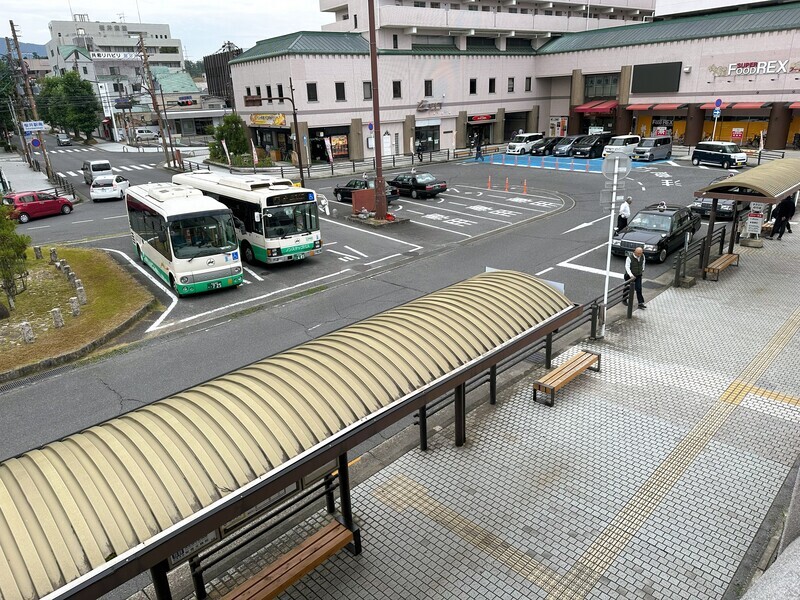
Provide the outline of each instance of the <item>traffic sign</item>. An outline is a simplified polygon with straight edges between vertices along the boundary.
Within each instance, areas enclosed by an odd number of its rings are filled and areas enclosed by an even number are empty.
[[[372,132],[374,127],[372,122],[369,122],[368,126],[368,130]]]
[[[631,158],[625,153],[617,152],[619,153],[613,153],[606,157],[602,164],[602,172],[606,179],[612,180],[615,176],[619,179],[623,179],[627,177],[630,172],[632,167],[631,162]]]
[[[719,118],[721,115],[721,111],[719,108],[715,108],[713,111],[713,118]]]
[[[40,144],[40,142],[38,139],[34,138],[31,142],[31,145],[36,148],[38,148]]]
[[[722,104],[722,100],[720,99],[716,99],[715,103],[715,107],[720,108]]]
[[[28,121],[26,122],[22,122],[23,130],[26,132],[42,131],[46,128],[43,121]]]

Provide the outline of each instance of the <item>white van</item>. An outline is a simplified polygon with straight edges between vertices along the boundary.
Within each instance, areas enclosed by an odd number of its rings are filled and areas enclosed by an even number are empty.
[[[83,173],[83,177],[86,184],[91,184],[96,177],[103,175],[112,175],[112,168],[108,160],[85,160],[81,169]]]
[[[159,137],[159,133],[150,129],[146,128],[136,128],[134,133],[135,141],[153,140],[157,140]]]
[[[605,147],[602,154],[603,158],[607,157],[610,153],[623,153],[631,156],[635,147],[640,143],[641,137],[637,135],[620,135],[612,137],[608,144]]]
[[[544,133],[523,133],[514,136],[512,140],[508,144],[506,152],[508,154],[528,154],[536,141],[544,138]]]

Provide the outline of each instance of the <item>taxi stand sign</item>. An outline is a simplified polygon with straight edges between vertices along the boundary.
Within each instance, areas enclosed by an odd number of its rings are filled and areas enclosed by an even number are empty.
[[[28,121],[26,122],[22,122],[22,126],[25,133],[41,131],[45,130],[45,126],[43,121]]]
[[[762,203],[751,203],[750,210],[747,221],[746,230],[747,234],[754,234],[759,235],[761,234],[764,217],[763,211],[766,206]]]

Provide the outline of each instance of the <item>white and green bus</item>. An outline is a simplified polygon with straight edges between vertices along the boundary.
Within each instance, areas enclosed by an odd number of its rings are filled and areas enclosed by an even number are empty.
[[[126,192],[126,202],[133,243],[139,258],[176,291],[179,296],[240,285],[244,282],[233,217],[229,208],[197,190],[169,183],[152,183],[129,187]]]
[[[196,171],[174,175],[172,179],[173,183],[190,186],[219,201],[232,210],[235,219],[238,238],[244,260],[249,263],[256,261],[268,264],[300,260],[322,253],[322,243],[316,193],[312,190],[294,186],[290,180],[257,174],[247,175],[236,175],[206,171]]]

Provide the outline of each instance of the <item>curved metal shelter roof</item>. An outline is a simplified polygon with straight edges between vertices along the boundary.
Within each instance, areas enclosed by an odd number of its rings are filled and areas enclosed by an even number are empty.
[[[196,538],[198,518],[230,518],[233,510],[243,510],[248,489],[295,467],[294,477],[304,476],[297,469],[311,466],[300,461],[314,452],[348,450],[357,440],[343,436],[358,429],[364,437],[386,426],[378,417],[416,393],[444,381],[456,370],[466,377],[482,367],[486,356],[496,358],[499,346],[509,351],[534,332],[555,329],[578,309],[567,298],[536,278],[509,270],[479,275],[103,423],[0,463],[0,596],[6,600],[41,598],[55,591],[53,597],[77,596],[89,580],[113,573],[129,577],[148,568],[146,550],[179,548]]]
[[[766,203],[775,203],[800,190],[800,159],[784,158],[772,161],[735,175],[715,182],[695,192],[694,197],[706,197],[744,201],[754,201]]]

